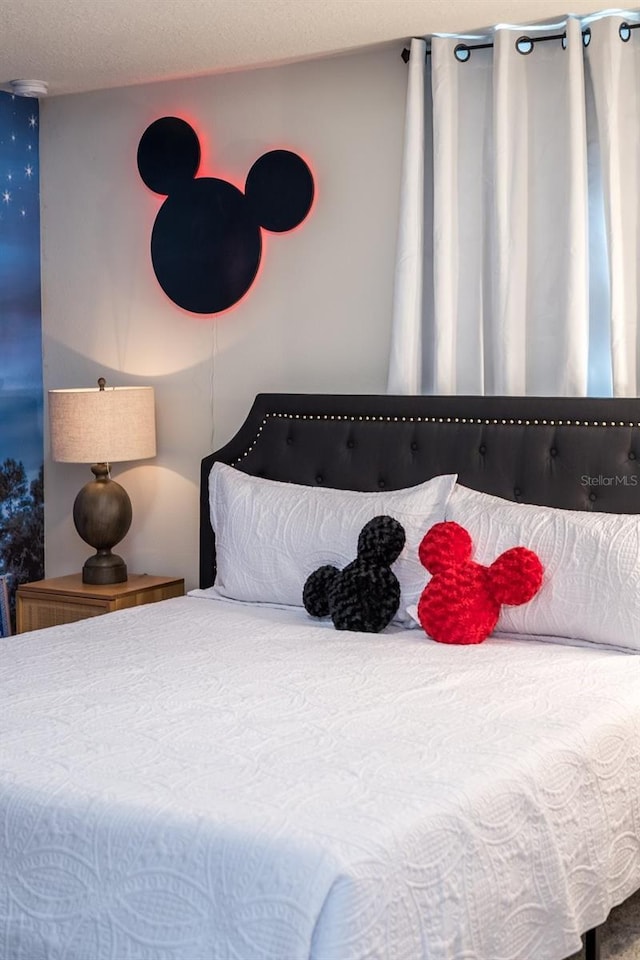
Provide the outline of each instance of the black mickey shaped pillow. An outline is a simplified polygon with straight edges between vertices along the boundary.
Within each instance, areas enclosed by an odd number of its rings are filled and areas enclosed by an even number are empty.
[[[369,521],[363,528],[358,539],[357,558],[341,571],[331,565],[324,565],[308,576],[303,589],[303,606],[312,617],[331,617],[336,629],[377,633],[390,623],[400,605],[400,584],[390,565],[397,559],[405,544],[405,533],[401,523],[389,516],[378,516]]]

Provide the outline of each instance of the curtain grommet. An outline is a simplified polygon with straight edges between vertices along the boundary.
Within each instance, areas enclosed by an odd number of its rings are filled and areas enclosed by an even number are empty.
[[[463,43],[461,43],[456,45],[454,49],[454,55],[458,61],[462,63],[466,62],[470,59],[471,53],[469,46]]]

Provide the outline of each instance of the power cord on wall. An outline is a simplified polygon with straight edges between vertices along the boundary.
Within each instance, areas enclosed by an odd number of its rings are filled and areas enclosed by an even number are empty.
[[[215,374],[214,376],[215,361],[217,354],[217,323],[214,318],[211,322],[212,335],[211,344],[210,384],[209,382],[210,394],[211,426],[210,433],[210,440],[209,451],[215,450],[215,416],[216,412],[215,407]]]

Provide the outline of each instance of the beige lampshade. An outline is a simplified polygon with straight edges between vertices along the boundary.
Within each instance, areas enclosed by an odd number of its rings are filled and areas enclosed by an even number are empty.
[[[156,448],[154,391],[152,387],[108,387],[102,388],[49,390],[49,415],[52,459],[56,461],[86,463],[111,463],[155,457]]]

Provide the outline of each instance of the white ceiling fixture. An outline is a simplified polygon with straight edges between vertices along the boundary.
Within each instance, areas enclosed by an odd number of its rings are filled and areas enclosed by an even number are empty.
[[[42,98],[47,96],[48,92],[48,85],[45,81],[36,80],[16,79],[9,81],[9,88],[12,93],[17,96],[36,98]]]
[[[70,93],[223,72],[326,56],[434,33],[469,32],[502,22],[527,23],[556,18],[566,13],[594,13],[606,6],[606,0],[0,0],[0,85],[8,90],[11,77],[46,77],[50,95]]]

